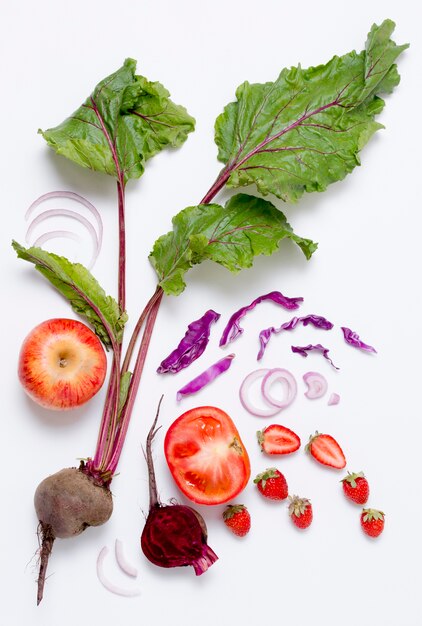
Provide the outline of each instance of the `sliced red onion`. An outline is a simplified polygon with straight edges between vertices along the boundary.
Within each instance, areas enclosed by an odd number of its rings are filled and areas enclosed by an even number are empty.
[[[306,346],[291,346],[292,352],[297,353],[304,357],[307,357],[309,351],[317,351],[321,353],[330,363],[334,368],[338,370],[340,368],[336,366],[328,355],[329,350],[320,344],[311,345],[313,344],[309,344]]]
[[[99,246],[101,247],[102,243],[103,229],[103,223],[100,214],[94,205],[82,196],[74,192],[58,190],[60,191],[53,191],[42,195],[33,202],[26,211],[25,218],[27,220],[35,208],[45,201],[52,199],[58,199],[65,198],[76,201],[84,206],[92,213],[96,220],[98,228],[98,234]]]
[[[273,327],[270,327],[261,331],[259,335],[260,345],[260,349],[256,360],[260,360],[263,356],[272,334],[278,334],[283,331],[288,331],[293,330],[300,322],[304,326],[311,324],[318,329],[329,330],[333,328],[333,324],[328,320],[325,317],[313,314],[301,317],[294,317],[277,328]]]
[[[307,387],[307,391],[305,392],[305,396],[310,399],[317,399],[322,397],[326,392],[328,388],[328,384],[326,378],[321,374],[317,372],[309,371],[303,375],[303,379]]]
[[[346,342],[356,348],[373,353],[377,353],[376,349],[360,340],[360,338],[358,334],[350,329],[346,327],[340,327],[343,332],[344,338]]]
[[[115,541],[115,554],[117,563],[121,570],[128,575],[136,578],[138,574],[138,570],[131,564],[127,560],[124,551],[123,542],[117,538]]]
[[[268,375],[272,370],[266,368],[254,370],[246,376],[241,385],[239,393],[241,404],[247,411],[253,415],[260,417],[270,417],[275,415],[280,412],[281,408],[270,403],[263,397],[264,402],[270,407],[267,409],[262,409],[255,406],[250,399],[250,389],[255,381]]]
[[[73,211],[64,209],[52,209],[40,213],[30,224],[27,230],[26,236],[26,240],[29,244],[34,229],[42,222],[47,219],[60,216],[69,217],[77,221],[87,228],[93,244],[93,254],[88,265],[89,268],[92,268],[99,253],[100,249],[97,233],[91,223],[83,216]],[[33,246],[40,246],[45,242],[53,237],[50,233],[45,233],[51,236],[41,236],[34,242]],[[54,237],[58,237],[63,236],[63,233],[68,231],[50,231],[54,233]],[[79,236],[74,239],[80,240]]]
[[[187,367],[198,358],[202,355],[209,341],[210,332],[212,323],[216,322],[220,318],[220,314],[212,310],[208,310],[201,318],[190,323],[184,336],[177,346],[161,363],[157,370],[157,373],[176,373]]]
[[[184,396],[193,394],[197,392],[207,385],[224,372],[228,370],[231,365],[232,361],[235,356],[234,354],[230,354],[212,365],[203,372],[180,389],[178,390],[176,398],[179,402]]]
[[[340,400],[340,395],[337,393],[332,393],[330,396],[327,404],[330,406],[339,404]]]
[[[104,546],[100,552],[97,559],[97,576],[102,585],[109,591],[113,593],[121,596],[130,597],[139,595],[141,593],[140,588],[124,589],[112,583],[106,576],[104,572],[104,560],[107,555],[109,551],[107,546]]]
[[[274,291],[260,296],[252,301],[250,305],[243,307],[234,313],[230,318],[222,334],[219,345],[223,346],[233,341],[243,333],[244,329],[240,327],[240,320],[250,311],[254,309],[256,305],[266,300],[269,300],[287,309],[296,309],[299,307],[299,303],[303,301],[303,297],[295,297],[291,298],[284,296],[280,291]]]
[[[70,231],[57,230],[55,231],[50,231],[41,235],[34,241],[33,246],[36,247],[41,247],[45,242],[54,238],[66,238],[71,239],[75,241],[81,241],[79,235]]]
[[[44,211],[31,221],[26,234],[26,240],[28,243],[35,227],[43,221],[52,217],[60,216],[69,217],[78,221],[87,229],[91,237],[93,245],[93,254],[88,267],[92,268],[99,253],[102,245],[103,227],[102,221],[99,213],[95,207],[87,200],[82,196],[73,192],[61,191],[56,191],[45,194],[41,196],[31,204],[26,213],[25,218],[28,219],[34,209],[47,200],[61,198],[67,198],[73,200],[86,207],[94,216],[97,223],[98,233],[91,222],[77,212],[66,209],[52,209]],[[44,242],[53,238],[53,234],[42,239],[40,237],[34,245],[41,245],[40,240]],[[61,231],[54,231],[54,237],[63,236]]]
[[[293,401],[297,394],[297,385],[295,377],[288,370],[281,368],[274,368],[267,373],[264,377],[261,386],[263,397],[267,402],[277,407],[281,410],[289,406]],[[275,397],[271,391],[271,388],[276,381],[282,381],[286,387],[286,391],[285,395],[282,399]]]

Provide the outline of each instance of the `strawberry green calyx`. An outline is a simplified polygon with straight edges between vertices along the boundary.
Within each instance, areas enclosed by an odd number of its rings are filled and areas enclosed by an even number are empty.
[[[266,482],[271,478],[277,478],[279,475],[279,471],[275,468],[268,468],[263,472],[257,475],[253,482],[256,484],[261,483],[263,489],[265,489]]]
[[[288,497],[289,501],[289,506],[288,511],[290,516],[295,515],[297,518],[304,514],[307,508],[311,504],[309,499],[297,497],[296,495]]]
[[[362,518],[364,522],[369,522],[373,520],[379,520],[384,521],[385,515],[382,511],[377,510],[373,509],[363,509],[362,511],[363,517],[364,518]]]
[[[261,449],[262,452],[263,450],[263,445],[264,439],[265,427],[264,429],[256,432],[258,443]]]
[[[239,513],[246,510],[246,506],[242,504],[238,504],[236,505],[228,505],[224,511],[223,512],[223,517],[224,521],[230,519]]]
[[[314,435],[310,435],[309,440],[306,446],[305,447],[305,452],[310,452],[310,448],[312,444],[320,435],[321,434],[317,431],[316,430]]]
[[[348,482],[352,488],[356,488],[357,486],[357,482],[356,482],[358,478],[365,478],[365,476],[363,472],[355,473],[348,472],[348,475],[341,480],[340,482]]]

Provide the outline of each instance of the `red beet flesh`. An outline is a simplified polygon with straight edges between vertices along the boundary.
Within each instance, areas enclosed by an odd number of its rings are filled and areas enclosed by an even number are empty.
[[[197,519],[198,513],[186,506],[176,504],[167,506],[157,506],[150,511],[148,518],[141,537],[141,547],[148,560],[158,566],[167,568],[192,565],[197,575],[203,574],[218,558],[212,549],[207,545],[201,522]]]

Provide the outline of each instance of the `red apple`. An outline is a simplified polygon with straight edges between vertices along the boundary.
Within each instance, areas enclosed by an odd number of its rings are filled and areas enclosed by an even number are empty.
[[[107,362],[104,349],[98,337],[84,323],[71,319],[50,319],[36,326],[24,340],[19,357],[18,372],[19,379],[28,395],[41,406],[57,410],[70,409],[84,404],[98,392],[104,382],[107,366]]]

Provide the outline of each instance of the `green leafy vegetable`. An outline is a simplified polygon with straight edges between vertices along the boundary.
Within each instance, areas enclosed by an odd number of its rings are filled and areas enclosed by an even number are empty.
[[[146,161],[166,146],[179,146],[186,140],[188,133],[194,130],[195,121],[184,108],[173,103],[169,98],[169,93],[159,82],[150,82],[144,77],[135,75],[136,63],[133,59],[127,59],[121,68],[100,82],[95,88],[91,96],[68,118],[57,127],[44,131],[40,131],[47,142],[55,151],[80,165],[115,177],[121,183],[125,183],[128,179],[141,177]]]
[[[159,284],[166,294],[179,295],[185,287],[184,274],[189,268],[207,259],[217,262],[233,272],[237,272],[243,268],[251,267],[255,256],[262,254],[269,255],[278,249],[279,243],[283,238],[289,238],[299,245],[306,257],[310,258],[317,246],[312,241],[300,237],[294,234],[283,213],[268,201],[244,194],[238,194],[230,199],[224,208],[217,204],[201,205],[185,208],[173,218],[173,230],[159,238],[154,245],[150,258],[159,278]]]
[[[27,249],[14,241],[12,244],[19,258],[23,259],[34,264],[36,269],[47,278],[50,282],[64,297],[68,299],[74,311],[86,319],[93,327],[95,331],[106,347],[111,347],[113,343],[121,343],[124,325],[127,320],[127,313],[122,313],[117,303],[111,296],[107,296],[91,273],[82,264],[69,262],[65,257],[58,256],[35,247]]]
[[[219,178],[221,182],[233,187],[255,184],[263,195],[271,193],[286,201],[297,201],[305,192],[324,191],[328,185],[342,179],[360,163],[358,153],[371,137],[382,125],[375,121],[375,116],[383,110],[384,102],[378,94],[391,92],[400,80],[394,61],[408,45],[397,46],[390,38],[395,26],[391,20],[385,20],[380,26],[374,25],[369,34],[365,50],[358,54],[354,51],[341,57],[335,56],[325,65],[303,69],[299,66],[282,70],[276,82],[261,84],[243,83],[236,91],[237,101],[229,104],[216,120],[215,139],[219,149],[218,159],[227,165]]]

